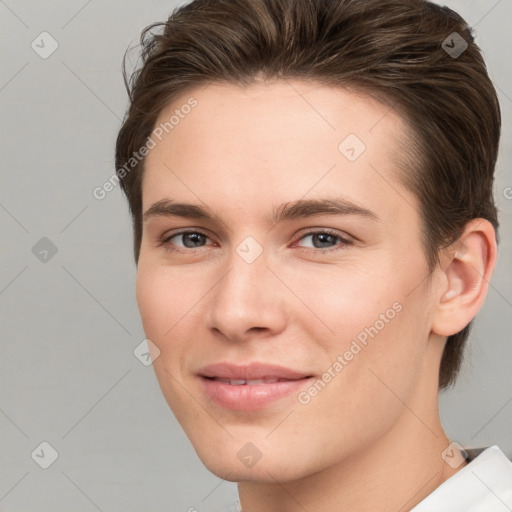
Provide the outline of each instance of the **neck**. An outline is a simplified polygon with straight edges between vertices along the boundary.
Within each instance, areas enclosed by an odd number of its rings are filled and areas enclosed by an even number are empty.
[[[441,425],[438,412],[437,387],[430,385],[430,390],[420,385],[413,398],[404,408],[400,418],[388,432],[371,445],[366,446],[334,465],[296,481],[278,482],[239,482],[238,488],[242,512],[300,512],[318,510],[325,512],[366,512],[371,509],[383,512],[407,512],[467,464],[453,468],[444,461],[441,455],[450,443]]]

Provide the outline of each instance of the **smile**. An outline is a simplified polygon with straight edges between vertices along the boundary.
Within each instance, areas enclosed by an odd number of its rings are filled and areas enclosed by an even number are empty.
[[[243,385],[259,385],[270,384],[278,382],[289,381],[288,379],[269,378],[261,379],[253,379],[249,380],[239,379],[215,378],[212,379],[218,382],[223,382],[232,385],[236,386]]]
[[[294,395],[310,382],[312,375],[275,365],[254,362],[243,366],[227,363],[217,363],[203,368],[198,372],[201,388],[206,397],[219,406],[225,409],[243,411],[254,411],[263,409],[279,401],[290,397]]]

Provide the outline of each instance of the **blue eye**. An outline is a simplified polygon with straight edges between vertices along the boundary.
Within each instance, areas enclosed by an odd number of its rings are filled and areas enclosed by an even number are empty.
[[[170,244],[188,249],[192,249],[199,248],[203,246],[208,237],[202,233],[197,231],[185,231],[178,233],[176,233],[163,239],[163,244]],[[174,239],[181,240],[181,243],[171,242]]]
[[[344,249],[347,245],[353,245],[352,241],[328,230],[319,230],[307,233],[300,238],[297,244],[303,251],[319,254],[331,251]],[[200,249],[208,245],[213,245],[207,243],[210,239],[207,235],[198,231],[187,230],[163,237],[161,242],[169,251],[181,251],[192,252],[196,249]],[[310,244],[304,246],[303,241],[310,238]]]
[[[352,241],[328,230],[319,230],[317,231],[307,233],[300,238],[299,242],[303,241],[308,238],[311,238],[312,247],[301,245],[306,251],[319,253],[346,248],[344,247],[353,243]]]

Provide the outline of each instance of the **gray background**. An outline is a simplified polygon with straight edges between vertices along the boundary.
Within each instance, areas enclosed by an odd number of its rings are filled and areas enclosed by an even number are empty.
[[[132,352],[144,338],[134,296],[135,268],[132,258],[131,229],[126,204],[118,187],[99,202],[91,193],[114,173],[113,144],[127,103],[119,65],[126,47],[137,42],[140,30],[151,22],[165,19],[177,2],[158,0],[76,0],[30,1],[0,0],[2,74],[0,79],[1,163],[0,217],[2,233],[0,288],[2,335],[0,417],[1,438],[0,479],[0,511],[186,511],[193,506],[199,511],[226,510],[237,501],[235,484],[222,481],[204,469],[164,401],[151,367],[144,366]],[[501,221],[500,257],[486,303],[477,320],[470,343],[467,361],[455,388],[441,396],[442,419],[449,436],[467,447],[497,444],[512,458],[512,346],[510,339],[512,310],[511,233],[512,193],[511,155],[512,87],[510,59],[512,0],[453,0],[445,3],[462,14],[477,31],[477,42],[482,48],[501,100],[504,122],[502,143],[495,190]],[[60,46],[48,59],[41,58],[30,45],[42,31],[48,31]],[[48,469],[42,469],[30,455],[44,441],[50,443],[60,455]],[[38,250],[49,250],[44,263],[32,251],[39,241]],[[49,238],[58,251],[54,255],[46,245]]]

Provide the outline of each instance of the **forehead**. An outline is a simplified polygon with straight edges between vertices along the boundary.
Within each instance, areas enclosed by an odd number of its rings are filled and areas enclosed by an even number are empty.
[[[298,199],[305,196],[313,197],[337,190],[350,200],[360,202],[365,199],[384,203],[399,200],[400,194],[392,196],[389,180],[401,188],[395,176],[397,166],[393,157],[398,137],[404,137],[405,127],[401,118],[394,111],[369,95],[299,80],[280,80],[243,87],[220,83],[194,88],[177,98],[160,113],[154,129],[160,130],[155,145],[146,158],[143,186],[143,208],[167,196],[198,202],[216,203],[224,208],[256,204],[261,205],[264,197],[275,203]]]
[[[301,141],[322,138],[336,142],[349,133],[355,134],[362,140],[377,149],[380,133],[387,133],[386,148],[390,148],[391,135],[403,134],[404,128],[402,120],[393,109],[381,103],[369,94],[302,80],[274,80],[243,87],[224,83],[213,83],[191,89],[177,98],[161,111],[156,123],[156,128],[160,127],[164,138],[172,132],[176,144],[191,136],[205,142],[207,138],[220,150],[234,146],[230,141],[236,141],[238,147],[247,155],[265,148],[257,147],[255,143],[262,140],[279,144],[283,151],[291,147],[297,153]],[[250,130],[252,136],[259,135],[258,140],[252,140],[244,129]],[[192,109],[188,105],[192,102],[196,103]]]

